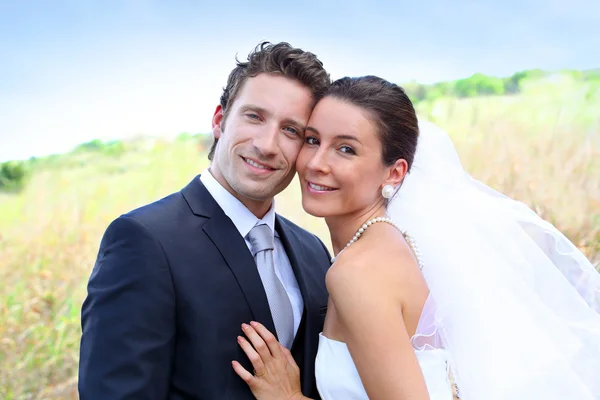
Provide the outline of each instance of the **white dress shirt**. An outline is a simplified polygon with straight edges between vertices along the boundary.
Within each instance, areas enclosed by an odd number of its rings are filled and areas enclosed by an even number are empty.
[[[265,224],[269,226],[274,234],[274,239],[275,247],[273,252],[275,268],[275,273],[282,283],[289,298],[292,306],[294,325],[294,336],[296,335],[302,316],[304,306],[302,297],[299,286],[284,248],[275,229],[275,206],[274,202],[269,210],[262,219],[259,219],[249,210],[234,196],[223,187],[213,176],[208,168],[200,175],[200,180],[214,199],[224,212],[232,221],[245,241],[251,252],[251,245],[246,237],[252,228],[258,224]],[[249,268],[257,266],[254,265],[248,265]]]

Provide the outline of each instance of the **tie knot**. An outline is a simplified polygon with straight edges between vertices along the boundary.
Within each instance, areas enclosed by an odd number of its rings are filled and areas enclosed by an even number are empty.
[[[274,250],[274,241],[273,234],[269,226],[264,224],[260,224],[253,227],[249,233],[248,238],[251,244],[252,251],[254,256],[261,251],[270,250]]]

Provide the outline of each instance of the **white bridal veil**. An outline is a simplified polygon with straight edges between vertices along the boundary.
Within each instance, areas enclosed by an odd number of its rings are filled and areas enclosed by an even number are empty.
[[[543,220],[525,205],[509,198],[470,177],[463,169],[451,140],[445,132],[432,123],[420,121],[421,134],[413,168],[388,208],[389,216],[415,239],[424,264],[423,272],[430,290],[430,297],[416,335],[423,347],[444,347],[449,353],[452,370],[463,400],[600,400],[600,275],[582,253],[551,224]]]

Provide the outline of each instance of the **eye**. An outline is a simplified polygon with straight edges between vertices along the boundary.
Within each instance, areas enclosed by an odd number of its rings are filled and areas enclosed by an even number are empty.
[[[286,129],[285,127],[285,130],[295,136],[298,136],[298,130],[294,129],[296,128],[291,127],[287,127]]]
[[[342,146],[341,148],[340,146],[340,151],[343,153],[351,155],[356,155],[356,153],[354,150],[354,149],[349,146]]]
[[[246,114],[245,115],[245,116],[251,119],[256,120],[260,120],[260,118],[257,114],[253,113],[248,113]]]
[[[319,143],[318,139],[314,138],[316,137],[308,136],[305,140],[306,144],[311,145],[318,145]]]

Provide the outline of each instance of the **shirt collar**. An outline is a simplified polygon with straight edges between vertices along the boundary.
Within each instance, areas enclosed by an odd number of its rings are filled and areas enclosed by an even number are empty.
[[[258,219],[252,212],[218,182],[211,173],[208,167],[200,176],[201,181],[223,211],[232,221],[240,233],[242,237],[246,238],[251,229],[258,224],[267,224],[276,237],[279,237],[274,228],[275,224],[275,199],[269,210],[262,219]]]

